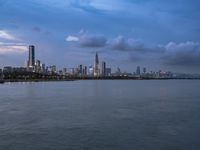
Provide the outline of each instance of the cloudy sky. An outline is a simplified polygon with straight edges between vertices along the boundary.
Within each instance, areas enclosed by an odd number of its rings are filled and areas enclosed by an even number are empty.
[[[7,65],[19,66],[23,66],[28,54],[27,45],[32,44],[36,46],[36,57],[47,65],[54,64],[60,67],[72,67],[78,64],[92,65],[95,52],[99,53],[101,62],[103,60],[107,62],[107,65],[114,69],[120,67],[122,71],[128,71],[132,72],[136,70],[136,66],[147,67],[148,70],[169,70],[177,72],[185,72],[200,73],[200,2],[197,0],[0,0],[0,67]]]

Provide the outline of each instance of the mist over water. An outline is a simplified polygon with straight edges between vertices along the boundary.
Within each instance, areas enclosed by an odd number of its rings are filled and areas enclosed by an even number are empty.
[[[126,81],[85,81],[61,82],[18,83],[8,83],[0,85],[0,150],[58,150],[152,150],[195,150],[199,149],[200,145],[199,141],[200,137],[200,81],[186,80],[150,81],[134,81],[130,80]]]

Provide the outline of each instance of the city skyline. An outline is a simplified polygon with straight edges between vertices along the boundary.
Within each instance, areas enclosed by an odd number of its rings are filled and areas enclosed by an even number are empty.
[[[91,60],[95,63],[88,65],[89,66],[80,63],[72,67],[68,67],[58,68],[56,64],[47,64],[42,61],[36,57],[37,53],[36,54],[37,50],[34,45],[29,45],[28,48],[27,58],[23,58],[25,59],[25,64],[20,66],[12,66],[6,65],[2,67],[2,70],[6,70],[7,71],[12,72],[13,69],[16,70],[22,71],[22,73],[25,69],[27,72],[46,73],[53,73],[60,74],[60,71],[62,71],[61,75],[62,74],[68,74],[70,69],[71,75],[80,76],[85,75],[83,76],[101,77],[112,76],[129,75],[133,74],[138,75],[140,75],[148,73],[156,73],[162,72],[167,73],[171,71],[157,70],[158,71],[149,70],[147,71],[146,67],[143,67],[143,71],[142,72],[140,66],[137,66],[135,71],[131,72],[127,70],[120,71],[122,70],[119,67],[115,68],[110,67],[112,66],[107,67],[107,64],[105,60],[100,60],[99,57],[98,52],[96,52],[93,60]],[[65,73],[63,72],[65,69]]]
[[[1,84],[5,81],[1,79],[5,79],[7,81],[23,81],[54,80],[59,80],[66,81],[64,80],[83,79],[140,79],[138,80],[145,79],[199,79],[200,75],[200,74],[190,74],[174,73],[170,71],[165,71],[161,70],[157,71],[148,70],[148,72],[146,67],[141,68],[138,65],[135,72],[120,71],[122,70],[118,67],[116,71],[113,71],[112,68],[108,67],[105,60],[100,61],[99,57],[98,52],[95,53],[94,60],[94,64],[90,66],[86,66],[82,64],[77,65],[76,67],[70,68],[59,68],[59,70],[55,64],[49,65],[46,66],[41,60],[37,59],[36,55],[35,46],[33,45],[29,45],[28,58],[24,66],[17,67],[9,66],[5,66],[1,69],[0,70]]]
[[[101,60],[106,60],[106,63],[116,69],[119,67],[122,71],[135,72],[137,66],[142,66],[156,70],[169,70],[174,72],[193,73],[200,73],[200,49],[199,20],[200,12],[199,7],[200,3],[194,0],[170,1],[153,0],[152,2],[146,0],[136,1],[138,0],[131,1],[113,0],[109,1],[99,0],[90,1],[80,0],[59,1],[53,0],[34,1],[29,0],[13,1],[8,0],[4,1],[0,1],[0,59],[1,68],[4,66],[22,66],[28,50],[28,45],[35,45],[37,52],[37,58],[48,64],[55,64],[60,68],[67,66],[72,67],[78,64],[84,64],[87,66],[91,65],[91,59],[97,51],[101,55]]]
[[[63,65],[63,67],[59,67],[54,63],[51,64],[47,62],[45,62],[37,57],[37,47],[36,49],[34,45],[31,45],[27,46],[28,51],[26,58],[22,58],[26,61],[23,65],[15,66],[17,65],[11,66],[13,65],[3,65],[0,69],[4,69],[10,68],[8,69],[15,68],[21,70],[22,68],[22,70],[26,69],[29,72],[48,72],[49,69],[51,73],[52,72],[59,73],[59,71],[62,71],[66,69],[66,74],[68,69],[68,71],[73,69],[73,73],[77,68],[79,73],[78,74],[82,75],[82,73],[86,75],[87,76],[99,77],[103,77],[113,75],[119,75],[128,74],[139,75],[148,73],[152,74],[153,73],[172,73],[172,72],[171,70],[164,70],[160,69],[156,70],[148,67],[148,71],[146,66],[141,66],[139,65],[135,66],[134,70],[133,71],[127,70],[123,70],[123,68],[122,67],[122,71],[119,65],[115,65],[119,67],[113,68],[114,67],[109,65],[108,69],[107,66],[106,60],[101,60],[100,61],[98,52],[95,52],[94,60],[91,57],[90,61],[94,63],[91,63],[86,65],[82,63],[76,64],[72,66]],[[198,74],[196,73],[190,73],[187,75],[192,74]],[[173,73],[179,73],[183,74],[180,72],[173,72]]]

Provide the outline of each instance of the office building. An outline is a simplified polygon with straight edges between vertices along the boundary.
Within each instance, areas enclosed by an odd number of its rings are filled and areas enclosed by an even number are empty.
[[[46,71],[45,64],[41,64],[41,69],[42,73],[46,73]]]
[[[111,68],[106,68],[106,76],[111,76]]]
[[[87,66],[84,66],[83,69],[83,75],[86,76],[87,76]]]
[[[143,71],[143,73],[146,74],[147,70],[144,66]]]
[[[37,72],[41,72],[41,64],[40,60],[36,60],[35,65],[35,71]]]
[[[5,66],[3,69],[3,73],[9,73],[13,72],[13,68],[10,66]]]
[[[82,76],[83,74],[83,65],[78,65],[78,69],[77,67],[78,71],[77,72],[79,76]]]
[[[32,45],[30,45],[29,48],[29,52],[28,63],[28,67],[33,68],[35,65],[35,47]]]
[[[99,66],[99,62],[98,53],[96,53],[95,58],[93,70],[93,75],[94,77],[98,77],[100,73]]]
[[[88,70],[89,76],[93,76],[94,71],[92,70],[94,69],[93,66],[89,66]]]
[[[106,62],[103,61],[101,65],[101,76],[105,77],[106,75]]]
[[[137,66],[136,73],[138,75],[140,75],[140,66]]]
[[[52,65],[48,67],[48,71],[50,74],[55,73],[56,73],[57,69],[56,71],[56,65]]]

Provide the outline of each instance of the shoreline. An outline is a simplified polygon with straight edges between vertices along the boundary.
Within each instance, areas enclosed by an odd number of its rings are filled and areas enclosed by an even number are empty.
[[[200,78],[70,78],[68,79],[8,79],[0,80],[0,84],[6,83],[19,82],[61,82],[72,81],[87,80],[200,80]]]

